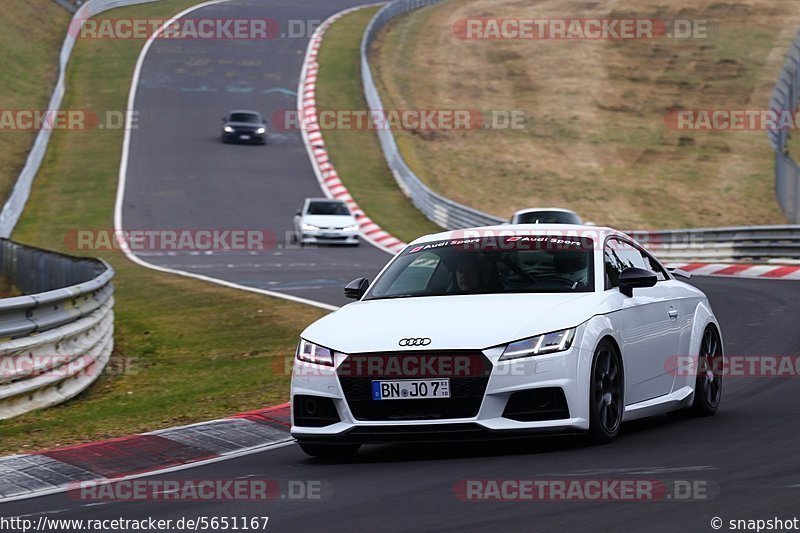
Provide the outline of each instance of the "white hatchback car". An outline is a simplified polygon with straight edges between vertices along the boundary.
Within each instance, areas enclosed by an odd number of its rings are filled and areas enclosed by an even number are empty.
[[[342,201],[324,198],[307,198],[302,207],[295,215],[293,225],[295,241],[302,245],[322,243],[359,245],[359,226],[355,215],[351,213],[346,203]]]
[[[719,325],[703,292],[673,277],[689,275],[668,269],[625,234],[612,229],[590,226],[540,225],[498,226],[440,233],[419,238],[392,259],[371,285],[362,277],[346,286],[345,295],[358,300],[320,319],[303,331],[296,353],[292,381],[292,434],[307,454],[324,457],[353,455],[365,443],[508,437],[540,432],[589,432],[598,442],[614,439],[623,421],[685,408],[701,415],[715,414],[721,398],[722,343]]]

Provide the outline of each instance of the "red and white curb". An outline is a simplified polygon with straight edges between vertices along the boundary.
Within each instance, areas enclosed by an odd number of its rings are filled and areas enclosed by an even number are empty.
[[[395,254],[402,250],[406,244],[384,230],[368,217],[351,196],[341,180],[329,157],[318,121],[316,102],[316,85],[319,68],[318,55],[324,34],[333,22],[344,16],[357,10],[382,4],[372,4],[344,10],[326,19],[316,30],[310,40],[302,69],[298,91],[298,108],[302,122],[301,132],[313,167],[319,183],[327,197],[345,201],[352,212],[359,214],[358,222],[361,234],[364,239],[389,253]]]
[[[669,266],[681,269],[694,275],[705,276],[728,276],[745,278],[768,279],[779,279],[800,280],[800,266],[739,264],[707,263],[669,263]]]
[[[0,503],[37,496],[67,491],[83,481],[101,482],[142,477],[150,474],[177,470],[261,451],[294,442],[290,435],[290,408],[288,403],[222,419],[97,442],[64,447],[30,454],[17,455],[0,458]]]

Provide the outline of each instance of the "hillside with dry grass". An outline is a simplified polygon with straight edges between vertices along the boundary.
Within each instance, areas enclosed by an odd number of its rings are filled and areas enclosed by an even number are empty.
[[[679,131],[665,124],[665,115],[678,109],[766,109],[786,52],[800,21],[796,1],[637,0],[600,2],[568,0],[452,0],[399,19],[382,35],[373,51],[373,63],[386,108],[517,110],[525,112],[525,128],[509,130],[401,131],[397,138],[407,162],[430,187],[456,200],[504,217],[525,206],[559,206],[573,209],[592,221],[616,226],[645,228],[784,223],[774,198],[772,152],[765,131]],[[640,18],[705,20],[706,38],[617,40],[466,40],[455,34],[456,21],[473,17],[536,18]]]
[[[46,110],[58,72],[58,56],[70,17],[67,11],[51,0],[10,0],[3,3],[0,13],[0,100],[0,110]],[[8,196],[24,163],[37,132],[32,130],[16,130],[2,129],[0,133],[0,203],[4,202]]]

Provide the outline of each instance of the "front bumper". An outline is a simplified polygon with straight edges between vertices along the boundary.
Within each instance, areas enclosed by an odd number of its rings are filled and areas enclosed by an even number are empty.
[[[296,361],[292,379],[292,436],[303,442],[338,443],[363,443],[423,442],[515,438],[533,434],[586,432],[589,427],[588,373],[585,368],[586,359],[591,362],[591,353],[587,353],[576,344],[569,350],[559,353],[509,361],[498,362],[502,349],[480,351],[492,365],[475,415],[448,418],[438,417],[431,402],[447,402],[453,399],[419,400],[381,400],[374,403],[390,403],[394,406],[385,417],[354,403],[352,395],[345,390],[350,385],[332,368]],[[531,416],[515,416],[510,408],[513,394],[517,405],[529,395],[562,393],[564,409],[541,409],[548,412],[542,415],[533,404]],[[299,410],[305,397],[317,398],[329,405],[335,413],[324,423],[312,428]],[[425,402],[416,414],[397,412],[397,406],[405,402]],[[384,379],[403,379],[402,375]],[[336,366],[341,367],[341,359]]]
[[[223,131],[222,136],[223,142],[233,143],[254,144],[265,144],[267,137],[267,133],[259,134],[252,132],[246,132],[242,131],[230,133]]]
[[[304,244],[344,244],[357,245],[360,243],[358,230],[345,231],[338,229],[321,229],[317,230],[303,230],[298,240]]]

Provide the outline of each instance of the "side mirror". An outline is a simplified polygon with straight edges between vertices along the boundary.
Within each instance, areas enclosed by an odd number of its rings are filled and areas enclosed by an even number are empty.
[[[227,122],[227,116],[223,116],[221,120],[224,122]]]
[[[298,210],[297,212],[296,210],[295,216],[301,216],[302,214],[300,210]]]
[[[360,212],[356,212],[355,214],[354,212],[354,218],[358,219],[363,217],[364,215],[364,214]]]
[[[650,271],[638,268],[630,267],[622,271],[619,280],[619,291],[627,296],[633,296],[633,288],[639,288],[651,287],[657,284],[657,278],[656,274]]]
[[[358,278],[352,281],[345,286],[344,293],[347,298],[359,300],[366,292],[369,286],[369,282],[367,278]]]

